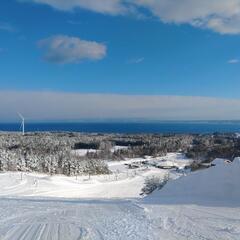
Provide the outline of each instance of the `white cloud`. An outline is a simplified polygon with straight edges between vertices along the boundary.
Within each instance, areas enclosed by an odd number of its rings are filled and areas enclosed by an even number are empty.
[[[122,2],[121,0],[20,0],[18,1],[27,2],[31,2],[45,4],[49,5],[59,10],[68,11],[70,11],[76,8],[81,8],[89,10],[100,13],[114,15],[123,14],[128,11],[128,10]]]
[[[37,3],[47,4],[57,9],[66,11],[75,9],[76,8],[82,8],[96,12],[105,14],[116,15],[131,13],[131,14],[135,13],[137,16],[142,15],[141,9],[144,8],[148,10],[162,21],[167,23],[184,24],[189,24],[195,27],[202,28],[206,28],[222,34],[240,34],[240,0],[100,0],[27,0],[18,0],[21,1],[29,1]]]
[[[107,47],[103,44],[92,41],[87,41],[76,37],[72,37],[61,35],[54,36],[39,41],[38,44],[39,48],[41,48],[45,50],[44,59],[47,61],[54,63],[64,64],[69,63],[78,63],[84,60],[99,60],[103,59],[106,55]]]
[[[143,6],[151,10],[154,15],[160,18],[163,22],[181,24],[189,24],[196,27],[207,28],[223,34],[236,34],[240,33],[240,0],[180,0],[134,0],[134,2],[140,6]]]
[[[29,120],[69,120],[92,119],[123,119],[127,120],[132,119],[161,120],[236,120],[240,119],[240,100],[236,100],[204,97],[162,96],[130,95],[98,94],[84,94],[72,93],[50,92],[27,92],[5,91],[0,91],[0,113],[1,111],[0,121],[13,120],[17,119],[17,112],[21,112]]]
[[[230,64],[235,64],[239,63],[239,59],[231,59],[227,62]]]

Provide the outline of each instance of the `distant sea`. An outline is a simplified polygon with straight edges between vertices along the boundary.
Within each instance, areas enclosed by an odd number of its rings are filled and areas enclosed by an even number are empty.
[[[61,131],[72,132],[99,133],[211,133],[218,132],[223,133],[230,132],[228,133],[240,132],[240,121],[204,121],[178,122],[172,121],[170,122],[164,122],[142,123],[126,123],[128,122],[120,123],[107,122],[95,123],[92,122],[90,123],[83,122],[79,123],[31,123],[26,123],[25,127],[27,132],[40,131],[44,131],[57,132]],[[0,123],[0,131],[20,131],[20,123]]]

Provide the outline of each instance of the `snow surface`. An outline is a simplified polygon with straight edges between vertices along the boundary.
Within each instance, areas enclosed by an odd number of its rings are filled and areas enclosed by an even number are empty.
[[[78,149],[76,150],[72,150],[71,153],[76,155],[79,156],[85,156],[89,153],[97,153],[101,152],[101,150],[93,149]],[[126,146],[116,146],[118,145],[114,146],[109,150],[113,153],[119,150],[126,150],[129,148]]]
[[[161,157],[150,159],[152,161],[149,161],[157,166],[164,167],[176,167],[180,169],[183,168],[193,161],[189,160],[191,159],[186,158],[184,154],[178,153],[168,153],[166,156],[162,157]]]
[[[134,159],[128,159],[124,161],[108,161],[107,163],[112,174],[106,175],[90,176],[85,176],[69,177],[61,175],[50,176],[45,174],[8,172],[0,174],[0,196],[14,197],[17,196],[31,197],[35,196],[42,197],[53,197],[76,198],[91,198],[98,199],[119,198],[123,199],[130,198],[139,198],[142,188],[147,177],[156,176],[162,178],[169,172],[172,179],[178,178],[182,174],[159,169],[149,166],[142,165],[140,164],[138,169],[129,169],[126,164],[139,163],[146,160],[142,158],[136,158]],[[191,160],[187,159],[181,154],[170,153],[166,157],[168,161],[180,166],[191,164]],[[152,161],[160,163],[166,159],[162,158],[158,158],[154,159],[148,159],[149,163]]]
[[[112,147],[110,151],[113,153],[119,150],[126,150],[130,147],[124,146],[122,146],[116,145]]]
[[[240,160],[236,159],[233,163],[223,163],[211,168],[192,173],[186,176],[178,175],[172,171],[153,168],[147,168],[143,166],[135,170],[130,170],[121,162],[110,162],[109,166],[115,172],[111,175],[103,176],[80,177],[50,176],[35,174],[5,173],[0,174],[0,240],[28,240],[32,239],[43,240],[73,240],[77,239],[132,240],[160,240],[183,240],[187,239],[194,240],[239,240],[240,232]],[[172,175],[172,180],[162,189],[143,199],[139,198],[139,192],[142,187],[145,177],[155,175],[163,176],[168,172]],[[183,156],[171,154],[166,161],[188,161]],[[135,162],[141,159],[128,159],[130,163]],[[164,159],[159,159],[160,163]]]
[[[88,176],[75,178],[76,177],[56,176],[51,176],[36,174],[23,174],[23,180],[21,180],[21,173],[8,173],[0,174],[0,196],[10,197],[19,196],[27,196],[54,197],[77,198],[138,198],[144,183],[145,177],[153,175],[165,176],[165,171],[157,171],[153,169],[148,172],[144,172],[141,176],[140,174],[135,176],[134,173],[129,171],[129,177],[124,173],[102,176],[91,176],[90,180]]]
[[[155,192],[148,198],[148,202],[151,198],[155,203],[157,199],[161,199],[161,202],[171,202],[184,203],[215,204],[213,205],[220,204],[227,205],[227,204],[240,206],[240,159],[236,158],[233,162],[234,163],[230,163],[223,161],[218,160],[214,162],[220,163],[213,167],[207,169],[194,172],[190,173],[187,177],[182,177],[174,181],[169,181],[165,187],[159,192]]]
[[[214,161],[220,163],[214,167],[189,174],[189,175],[170,182],[160,191],[155,191],[154,193],[143,200],[143,204],[149,217],[152,221],[152,224],[171,233],[171,235],[168,239],[190,239],[227,240],[227,239],[236,240],[240,240],[240,190],[239,186],[240,182],[240,159],[236,158],[233,163],[228,163],[220,160]]]
[[[78,149],[76,150],[72,150],[71,153],[76,155],[79,156],[85,156],[89,153],[96,153],[101,151],[102,150],[90,149]]]

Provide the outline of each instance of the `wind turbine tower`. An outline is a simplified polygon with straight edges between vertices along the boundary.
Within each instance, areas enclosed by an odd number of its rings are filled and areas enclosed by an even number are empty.
[[[22,135],[25,135],[25,120],[23,116],[19,113],[18,114],[22,121],[21,126],[22,131]]]

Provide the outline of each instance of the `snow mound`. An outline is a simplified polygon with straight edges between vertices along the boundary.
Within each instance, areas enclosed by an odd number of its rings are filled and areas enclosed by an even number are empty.
[[[218,158],[216,158],[213,162],[212,160],[212,164],[215,165],[220,165],[230,163],[230,161],[226,159]]]
[[[240,157],[238,157],[234,159],[233,163],[236,164],[240,164]]]
[[[186,176],[173,181],[168,182],[164,188],[160,191],[156,191],[150,196],[146,197],[145,202],[154,203],[164,203],[166,202],[174,204],[177,203],[187,204],[208,203],[220,203],[226,205],[232,204],[236,205],[240,205],[240,158],[236,158],[232,163],[221,161],[217,161],[216,166],[207,169],[192,173]]]

